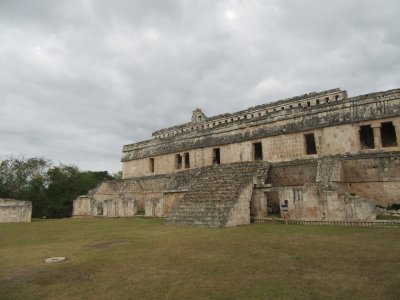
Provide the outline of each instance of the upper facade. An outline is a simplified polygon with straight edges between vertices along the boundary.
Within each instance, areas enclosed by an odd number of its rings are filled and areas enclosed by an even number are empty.
[[[349,98],[346,91],[338,89],[316,92],[249,108],[239,112],[208,117],[198,107],[193,113],[191,122],[155,131],[151,140],[125,145],[122,153],[123,171],[123,178],[128,178],[171,173],[184,169],[202,167],[207,165],[243,161],[261,160],[275,162],[313,158],[329,155],[340,155],[360,153],[373,153],[383,151],[399,151],[398,142],[400,135],[400,89],[392,90]]]

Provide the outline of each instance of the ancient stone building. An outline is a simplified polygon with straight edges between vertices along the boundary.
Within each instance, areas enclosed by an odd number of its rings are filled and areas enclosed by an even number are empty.
[[[11,199],[0,199],[0,223],[19,222],[31,222],[32,207],[32,203],[29,201],[22,201]]]
[[[138,211],[150,216],[166,216],[168,223],[210,226],[230,226],[249,223],[252,218],[260,218],[279,214],[279,202],[288,199],[290,218],[301,220],[375,220],[376,206],[386,207],[400,202],[400,149],[397,141],[400,136],[400,89],[348,98],[346,91],[338,89],[316,92],[253,107],[239,112],[208,117],[198,108],[193,113],[191,122],[159,130],[153,133],[152,139],[123,146],[122,158],[122,180],[105,182],[87,195],[74,201],[74,215],[105,215],[105,206],[108,201],[122,198],[133,203],[127,215],[122,208],[111,216],[133,215]]]

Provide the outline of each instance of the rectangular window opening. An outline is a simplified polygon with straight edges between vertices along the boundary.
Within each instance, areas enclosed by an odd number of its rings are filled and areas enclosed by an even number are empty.
[[[215,164],[219,164],[221,163],[220,160],[220,148],[216,148],[214,149],[213,150],[213,162],[214,166]]]
[[[187,169],[190,168],[190,162],[189,153],[184,153],[185,164],[185,168]]]
[[[149,161],[149,169],[150,173],[154,173],[154,158],[150,158]]]
[[[388,122],[386,123],[382,123],[380,128],[381,132],[382,143],[382,147],[392,147],[397,146],[397,141],[395,127],[394,127],[392,122]]]
[[[182,169],[182,156],[180,154],[176,154],[176,169]]]
[[[320,105],[320,100],[318,98],[316,101],[317,106],[319,103]]]
[[[317,154],[317,151],[316,146],[314,133],[310,133],[312,134],[305,134],[306,152],[307,155]]]
[[[254,143],[253,146],[254,160],[258,161],[259,160],[263,160],[262,143],[260,142],[256,143]]]
[[[365,126],[360,126],[360,132],[359,130],[360,135],[360,139],[361,149],[373,149],[374,147],[374,139],[373,130],[371,127],[371,125],[363,125]]]

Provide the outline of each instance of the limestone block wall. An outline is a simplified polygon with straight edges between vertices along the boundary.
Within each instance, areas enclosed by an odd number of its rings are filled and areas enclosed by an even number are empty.
[[[19,222],[31,222],[32,207],[32,203],[29,201],[23,201],[12,199],[4,199],[0,198],[0,223]]]
[[[174,206],[179,205],[179,204],[182,200],[185,194],[185,192],[167,192],[165,193],[164,194],[164,214],[167,215],[169,214]]]
[[[326,211],[325,213],[326,219],[331,220],[357,220],[368,221],[376,219],[376,210],[375,201],[361,197],[355,194],[333,192],[329,192],[326,196],[326,204],[324,207]]]
[[[235,204],[233,206],[227,218],[226,227],[236,226],[241,225],[250,224],[250,202],[252,198],[253,189],[253,185],[254,184],[250,183],[242,189]]]
[[[164,198],[153,198],[146,202],[145,207],[145,215],[147,216],[156,217],[160,217],[164,216]]]
[[[149,208],[147,207],[148,203],[153,203],[155,199],[161,199],[159,204],[155,208],[155,215],[160,216],[170,211],[174,205],[181,200],[198,170],[189,169],[170,175],[154,176],[141,177],[123,180],[117,180],[104,182],[94,189],[89,191],[88,195],[79,197],[73,201],[73,216],[109,216],[113,217],[120,216],[131,216],[137,213],[132,211],[146,212]],[[135,199],[135,204],[123,202],[127,199]]]
[[[122,196],[134,199],[137,201],[137,207],[138,211],[145,211],[145,202],[151,199],[162,197],[170,178],[163,176],[150,176],[148,177],[141,177],[133,179],[109,181],[103,183],[93,190],[89,192],[90,197],[97,202],[102,202],[106,200],[115,199]]]
[[[375,201],[366,199],[357,195],[352,195],[348,193],[342,193],[338,191],[322,190],[321,186],[315,185],[307,185],[300,187],[285,187],[279,188],[279,196],[281,200],[288,200],[289,204],[289,218],[299,220],[324,220],[337,221],[352,220],[356,221],[360,220],[367,221],[376,219]]]
[[[352,124],[348,125],[339,125],[332,127],[327,127],[320,129],[316,131],[317,142],[319,153],[324,156],[333,155],[343,154],[347,152],[350,153],[355,153],[361,150],[360,144],[359,133],[359,124]]]
[[[267,207],[267,201],[265,193],[263,189],[261,189],[255,188],[253,191],[251,200],[250,209],[250,217],[253,218],[264,218],[268,216]]]
[[[320,183],[326,188],[331,187],[334,182],[341,182],[343,177],[343,171],[342,164],[341,160],[335,157],[324,157],[318,160],[318,166],[317,171],[316,182]]]
[[[72,215],[75,216],[92,216],[101,215],[102,213],[101,209],[98,205],[97,201],[88,196],[79,196],[78,198],[73,201],[73,211]]]
[[[136,199],[126,198],[116,198],[118,199],[106,200],[102,202],[103,210],[103,216],[110,217],[132,217],[136,215],[137,213],[137,204],[135,200]]]
[[[366,154],[365,157],[356,157],[342,161],[343,175],[342,183],[339,187],[350,193],[355,193],[364,197],[370,198],[375,200],[377,204],[385,207],[396,203],[400,203],[400,153],[396,152],[391,153],[382,153],[379,155]]]
[[[269,162],[291,161],[297,159],[307,159],[330,155],[344,155],[348,153],[353,154],[363,152],[400,151],[399,143],[395,143],[390,147],[382,147],[379,141],[381,122],[393,122],[398,140],[400,136],[400,89],[348,98],[338,90],[318,94],[312,94],[289,101],[278,102],[278,106],[270,104],[254,108],[228,116],[222,116],[220,121],[213,117],[205,119],[201,124],[188,124],[188,129],[177,125],[175,129],[165,129],[156,134],[154,139],[124,146],[123,151],[123,178],[146,176],[150,174],[168,174],[176,171],[176,154],[190,153],[190,168],[197,168],[212,164],[212,152],[215,147],[220,148],[221,154],[221,163],[229,163],[243,161],[250,161],[254,159],[252,144],[256,142],[262,142],[263,159]],[[372,125],[376,142],[376,148],[368,150],[362,149],[360,142],[359,131],[361,125]],[[317,153],[307,155],[304,134],[314,134]],[[323,98],[317,100],[320,94],[328,97],[329,101],[325,102]],[[150,161],[154,161],[154,171],[151,166]],[[274,106],[273,110],[268,108]]]
[[[280,163],[274,164],[270,167],[268,174],[267,182],[275,186],[301,186],[307,183],[315,183],[317,174],[318,160],[310,159],[311,160],[297,161],[284,163]]]
[[[263,161],[273,162],[282,162],[303,159],[313,159],[325,156],[342,154],[371,153],[396,151],[400,150],[398,146],[386,148],[380,148],[367,150],[361,149],[359,132],[361,123],[339,125],[311,130],[285,134],[261,138],[248,141],[240,141],[233,143],[216,145],[211,147],[205,147],[155,156],[130,160],[123,163],[123,177],[126,178],[173,173],[177,171],[176,162],[176,155],[182,155],[189,152],[190,162],[190,168],[197,168],[213,164],[213,149],[218,148],[220,149],[221,164],[245,161],[253,161],[254,157],[253,144],[258,142],[262,144]],[[305,134],[314,133],[317,154],[306,154],[306,147]],[[255,128],[248,128],[239,131],[245,136],[250,134]],[[154,172],[149,172],[150,158],[154,160]],[[395,123],[396,118],[381,120],[381,122],[391,121]],[[221,144],[225,140],[221,135]]]
[[[304,134],[294,133],[290,134],[274,136],[269,138],[262,139],[265,145],[264,150],[266,160],[272,162],[276,162],[285,161],[303,158],[306,154],[305,153],[305,149]],[[311,155],[308,157],[315,157],[315,155]]]
[[[322,213],[324,212],[319,209],[320,194],[319,196],[318,191],[316,184],[310,184],[312,185],[284,187],[274,188],[272,190],[278,191],[279,197],[279,202],[283,202],[284,200],[288,200],[289,206],[289,218],[299,220],[321,220],[323,217]]]

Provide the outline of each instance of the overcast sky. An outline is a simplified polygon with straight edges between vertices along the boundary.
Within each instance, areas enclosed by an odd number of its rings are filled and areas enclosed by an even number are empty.
[[[190,121],[192,110],[199,106],[209,116],[227,112],[234,112],[251,106],[306,93],[339,87],[348,91],[351,96],[400,87],[400,1],[396,0],[270,0],[227,1],[205,0],[62,0],[0,0],[0,159],[11,155],[40,156],[65,163],[77,165],[84,170],[107,170],[113,173],[121,168],[120,158],[123,145],[151,138],[151,132],[162,128]]]

